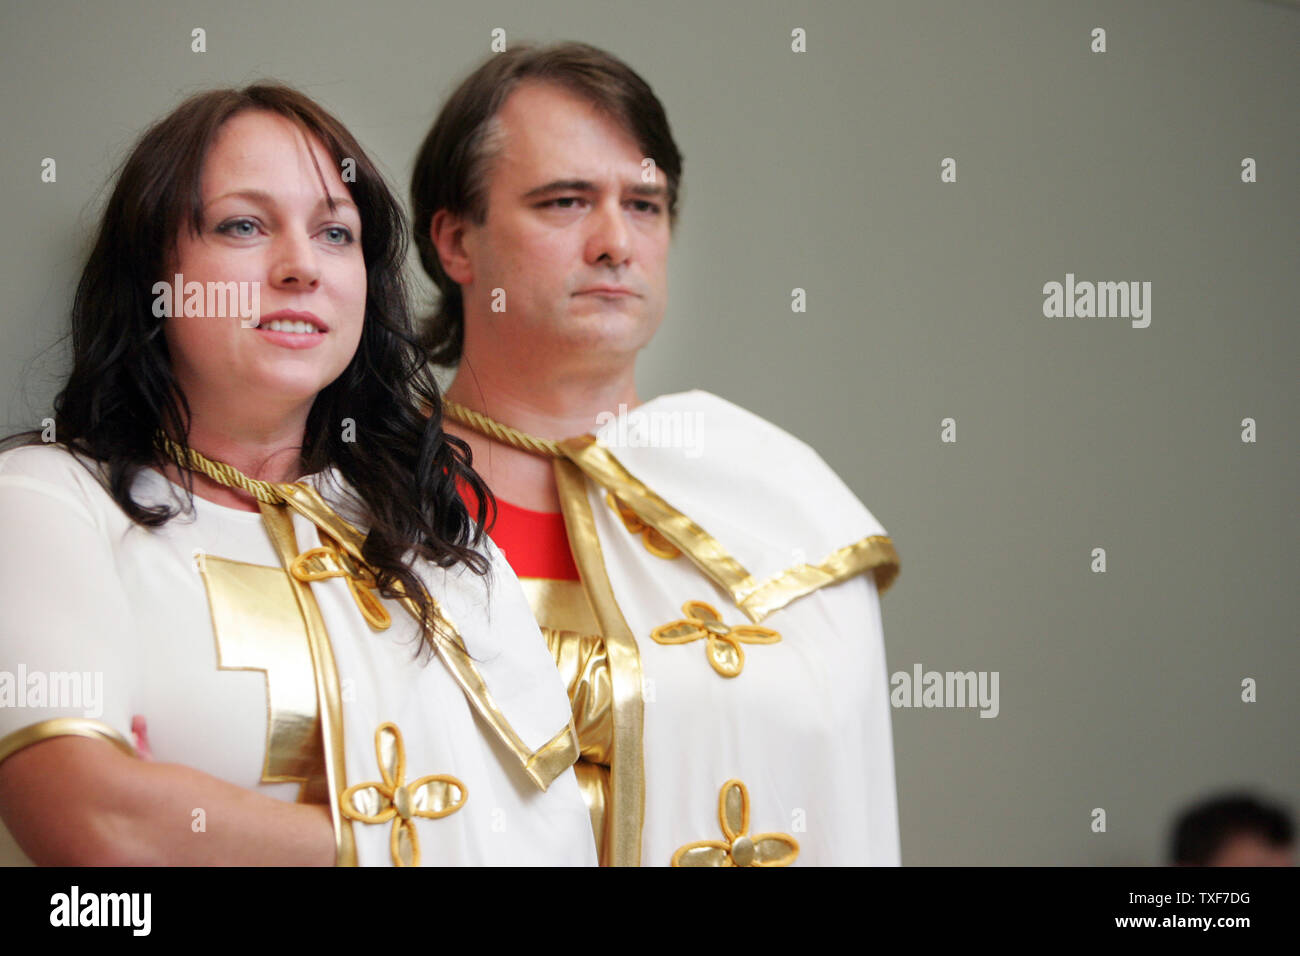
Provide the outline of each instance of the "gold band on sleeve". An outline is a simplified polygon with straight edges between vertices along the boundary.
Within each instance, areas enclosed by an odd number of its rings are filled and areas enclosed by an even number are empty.
[[[62,736],[76,736],[107,741],[129,756],[137,756],[134,745],[116,730],[104,722],[95,719],[70,717],[48,719],[19,729],[0,739],[0,764],[15,753],[39,742]]]
[[[615,599],[606,571],[583,472],[570,461],[556,458],[553,464],[571,550],[604,639],[613,698],[613,748],[607,830],[608,839],[602,855],[614,866],[639,866],[644,813],[643,712],[642,671],[638,645]]]

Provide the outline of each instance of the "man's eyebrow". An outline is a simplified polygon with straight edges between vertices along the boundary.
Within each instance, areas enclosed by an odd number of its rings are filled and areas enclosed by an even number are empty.
[[[596,192],[600,189],[593,181],[578,179],[564,179],[552,181],[532,189],[523,194],[522,199],[527,200],[557,192]],[[662,198],[668,194],[664,186],[651,183],[627,183],[623,189],[637,196]]]
[[[276,201],[272,195],[262,190],[251,189],[233,191],[216,197],[204,204],[204,209],[222,199],[233,198],[243,198],[266,205],[274,205]],[[317,202],[314,210],[329,206],[329,199],[333,200],[334,205],[347,205],[357,211],[357,206],[351,199],[339,196],[323,197]]]
[[[654,198],[665,198],[667,195],[667,190],[664,186],[651,183],[641,183],[637,183],[629,184],[626,188],[631,193],[638,196]]]
[[[554,180],[532,189],[523,194],[522,198],[526,200],[550,193],[563,191],[586,192],[597,192],[597,187],[592,181],[577,179],[568,179],[566,180]]]

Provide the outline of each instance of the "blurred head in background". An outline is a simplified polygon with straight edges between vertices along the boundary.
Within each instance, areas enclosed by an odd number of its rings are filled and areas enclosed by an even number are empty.
[[[1198,802],[1182,812],[1175,823],[1170,848],[1172,865],[1198,866],[1295,866],[1294,826],[1287,811],[1280,807],[1262,802],[1249,794],[1230,794]]]

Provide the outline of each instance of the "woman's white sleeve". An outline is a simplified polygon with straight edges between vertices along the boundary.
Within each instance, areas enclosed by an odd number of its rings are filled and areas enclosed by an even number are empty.
[[[132,753],[130,720],[136,662],[131,609],[120,582],[109,537],[94,517],[95,506],[76,480],[60,480],[58,473],[33,460],[38,467],[24,467],[23,457],[6,457],[0,472],[0,760],[37,741],[66,734],[103,738]]]

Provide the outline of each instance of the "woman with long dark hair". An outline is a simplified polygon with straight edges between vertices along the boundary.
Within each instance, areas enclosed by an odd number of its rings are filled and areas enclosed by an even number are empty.
[[[0,466],[0,862],[310,864],[593,863],[590,824],[570,768],[577,749],[563,687],[510,567],[481,531],[487,510],[468,514],[456,490],[460,480],[491,501],[461,441],[442,432],[439,394],[413,332],[401,273],[405,255],[404,217],[380,175],[344,126],[306,97],[283,86],[262,85],[195,95],[146,132],[121,168],[71,310],[73,367],[44,428],[8,439]]]

